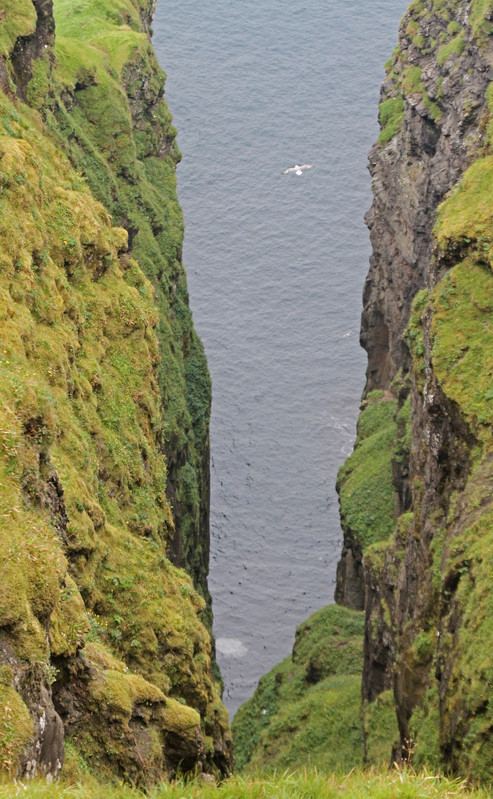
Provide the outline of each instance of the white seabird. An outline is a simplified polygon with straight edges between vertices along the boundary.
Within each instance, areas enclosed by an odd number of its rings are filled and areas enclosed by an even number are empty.
[[[283,170],[282,174],[287,174],[293,172],[294,172],[298,175],[302,175],[303,174],[303,170],[309,169],[314,167],[314,165],[310,164],[299,165],[297,164],[294,166]]]

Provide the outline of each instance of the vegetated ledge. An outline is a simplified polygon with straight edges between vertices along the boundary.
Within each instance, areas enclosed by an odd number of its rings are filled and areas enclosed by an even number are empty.
[[[493,316],[493,133],[492,122],[493,6],[481,0],[414,0],[400,26],[399,45],[387,67],[380,110],[382,134],[369,156],[375,200],[367,217],[373,249],[364,292],[361,339],[368,353],[368,370],[355,450],[341,470],[338,482],[344,538],[336,595],[339,602],[364,610],[362,697],[354,700],[353,719],[362,711],[362,750],[354,750],[354,764],[376,762],[385,750],[388,762],[407,763],[460,774],[491,783],[493,652],[491,588],[493,453],[493,342],[490,335]],[[272,728],[259,713],[269,708],[249,703],[238,714],[239,736],[244,715],[251,710],[262,730],[248,760],[253,763],[270,751],[275,762],[276,731],[283,730],[282,758],[290,750],[290,768],[306,761],[299,718],[308,705],[311,687],[306,684],[294,703],[277,704]],[[324,735],[329,741],[339,721],[326,719]],[[262,698],[273,681],[268,677],[262,680],[256,696]],[[283,675],[275,694],[281,696],[285,668],[283,663],[270,673]],[[328,635],[318,646],[334,650],[334,639]]]
[[[0,770],[12,775],[59,774],[64,762],[69,772],[149,784],[182,771],[227,773],[232,765],[230,729],[214,672],[207,603],[208,421],[210,386],[203,352],[192,325],[181,258],[182,218],[176,198],[174,167],[178,157],[171,120],[163,98],[163,79],[148,39],[152,3],[135,0],[74,5],[55,1],[56,31],[51,0],[0,0],[0,566]]]

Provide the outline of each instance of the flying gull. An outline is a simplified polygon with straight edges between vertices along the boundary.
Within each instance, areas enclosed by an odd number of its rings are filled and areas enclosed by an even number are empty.
[[[297,164],[294,166],[283,170],[282,174],[286,174],[294,172],[298,175],[302,175],[303,174],[303,170],[309,169],[314,167],[314,165],[310,164],[299,165]]]

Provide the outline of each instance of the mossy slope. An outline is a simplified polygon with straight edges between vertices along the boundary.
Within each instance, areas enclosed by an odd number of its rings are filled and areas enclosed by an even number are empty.
[[[397,454],[397,448],[401,440],[398,419],[398,398],[392,391],[375,390],[364,399],[358,421],[357,436],[353,452],[339,470],[336,488],[339,496],[341,524],[344,532],[344,543],[343,554],[338,566],[335,598],[338,603],[360,610],[364,608],[365,594],[364,575],[361,566],[363,555],[369,547],[387,541],[392,532],[397,510],[397,500],[393,477],[393,459]]]
[[[208,425],[211,394],[210,380],[202,345],[195,332],[188,303],[186,275],[181,261],[183,222],[176,192],[175,166],[180,157],[175,141],[176,132],[163,96],[164,74],[158,65],[147,32],[151,17],[149,3],[121,0],[117,3],[96,0],[77,7],[67,0],[56,0],[54,7],[56,26],[55,96],[48,100],[47,122],[76,169],[86,180],[92,191],[112,215],[113,223],[124,227],[129,232],[129,249],[152,284],[158,313],[157,334],[161,361],[157,373],[163,409],[165,449],[168,463],[167,496],[173,506],[175,532],[169,552],[176,565],[186,567],[209,606],[210,602],[207,586],[208,561],[209,457]]]
[[[417,760],[426,761],[426,753],[420,741],[426,741],[438,762],[444,758],[454,768],[491,781],[493,774],[490,757],[492,716],[490,686],[493,672],[490,588],[492,571],[493,521],[491,490],[493,483],[493,341],[491,327],[493,316],[493,278],[490,250],[493,240],[491,157],[487,156],[476,161],[468,170],[449,198],[439,207],[436,230],[438,265],[444,260],[448,266],[454,255],[456,262],[429,293],[420,317],[425,336],[429,341],[429,361],[441,390],[475,444],[469,452],[468,465],[461,489],[449,497],[448,510],[434,531],[432,593],[438,640],[434,662],[436,676],[431,674],[423,708],[415,712],[411,722],[411,730],[417,741]],[[415,370],[421,370],[421,355],[414,353]],[[428,390],[425,381],[421,392]]]
[[[399,45],[387,67],[380,114],[382,130],[375,169],[375,191],[381,201],[372,214],[385,213],[391,224],[379,228],[391,243],[374,239],[374,262],[388,255],[389,273],[371,271],[372,312],[364,334],[374,357],[368,385],[379,385],[382,390],[365,393],[354,452],[340,471],[338,481],[345,545],[338,573],[337,601],[366,611],[362,706],[354,699],[353,718],[361,713],[364,757],[368,760],[406,760],[491,781],[491,697],[492,673],[491,578],[493,455],[493,341],[490,334],[493,315],[493,179],[490,68],[484,59],[492,53],[491,3],[428,0],[413,2],[403,21]],[[234,724],[241,757],[258,765],[271,762],[288,767],[308,762],[317,747],[305,746],[301,725],[312,723],[304,693],[296,704],[282,686],[294,667],[289,659],[262,680],[254,699],[240,710]],[[383,335],[382,317],[397,337],[406,311],[409,322],[391,369],[377,368],[375,353],[387,357],[390,334]],[[443,183],[428,191],[433,178],[426,169],[462,175],[438,209]],[[382,182],[381,163],[392,164],[402,155],[397,195]],[[452,139],[459,153],[466,130],[462,165],[448,155]],[[417,291],[411,314],[403,307]],[[420,264],[416,254],[424,261],[420,281],[415,278]],[[398,261],[399,246],[410,260]],[[402,275],[409,276],[409,285],[401,286]],[[369,220],[373,234],[377,223],[372,215]],[[247,724],[256,732],[247,740]],[[325,638],[315,644],[322,652]]]
[[[231,755],[227,719],[212,673],[210,637],[204,625],[208,608],[187,574],[168,560],[176,554],[177,528],[166,490],[169,485],[165,454],[172,436],[180,437],[179,489],[188,499],[181,509],[196,531],[201,510],[197,480],[205,482],[206,448],[195,447],[198,434],[207,439],[208,378],[201,348],[192,329],[179,250],[181,218],[174,191],[173,157],[148,146],[148,168],[170,195],[155,194],[152,210],[156,218],[153,286],[133,256],[139,253],[145,263],[145,248],[129,250],[128,231],[116,225],[115,205],[104,206],[94,198],[85,168],[74,169],[74,157],[59,122],[68,99],[68,75],[59,58],[56,82],[42,82],[52,66],[49,52],[40,71],[35,62],[24,95],[43,115],[14,97],[15,73],[7,56],[17,36],[33,36],[33,20],[26,4],[13,7],[1,0],[0,15],[9,20],[2,43],[5,81],[0,96],[0,533],[0,609],[1,717],[5,732],[0,753],[0,767],[12,773],[42,769],[57,773],[63,761],[63,723],[78,757],[99,774],[150,782],[180,769],[227,770]],[[125,127],[98,126],[99,135],[125,143],[135,155],[131,114],[117,68],[127,62],[126,38],[114,40],[114,68],[108,51],[85,47],[87,62],[101,70],[91,83],[126,99]],[[149,5],[129,2],[113,8],[113,22],[133,35],[141,48],[129,47],[136,64],[152,51],[141,25],[148,20]],[[142,164],[134,157],[131,183],[136,214],[152,215],[142,196],[151,189]],[[167,138],[161,76],[156,71],[154,88],[162,109],[152,129]],[[108,12],[109,4],[97,3],[85,9],[88,21]],[[182,410],[174,414],[162,400],[167,390]],[[112,203],[125,192],[112,182]],[[171,250],[168,260],[157,243],[158,237]],[[107,158],[90,146],[98,165]],[[175,297],[174,303],[162,301],[167,291]],[[205,562],[198,546],[197,562]],[[194,398],[203,391],[203,405]]]
[[[233,722],[233,729],[237,766],[250,771],[296,768],[307,764],[326,770],[344,770],[361,765],[363,761],[363,732],[360,715],[362,655],[364,618],[361,613],[334,605],[319,611],[297,629],[293,654],[262,678],[253,697],[240,708]]]

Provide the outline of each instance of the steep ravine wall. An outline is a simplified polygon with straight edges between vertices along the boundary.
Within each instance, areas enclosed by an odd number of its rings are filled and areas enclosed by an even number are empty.
[[[98,776],[149,783],[181,771],[229,772],[232,762],[230,731],[214,673],[207,585],[208,555],[208,426],[210,383],[202,347],[193,328],[181,255],[183,223],[176,196],[175,167],[179,155],[163,93],[164,81],[149,40],[153,3],[135,0],[75,4],[61,0],[0,0],[0,566],[0,769],[12,774],[59,773],[63,763],[75,776],[88,768]]]
[[[363,397],[375,390],[391,391],[383,399],[398,399],[402,408],[409,391],[410,357],[405,335],[412,302],[417,292],[433,280],[430,267],[433,248],[433,230],[438,205],[484,146],[489,113],[486,94],[491,78],[491,44],[488,34],[480,35],[484,24],[484,11],[476,13],[472,2],[413,2],[402,22],[397,46],[387,66],[387,77],[382,86],[380,108],[381,134],[369,157],[374,200],[366,219],[370,230],[372,253],[363,296],[361,343],[368,353],[367,381]],[[343,554],[338,569],[337,601],[362,609],[364,604],[364,581],[361,542],[365,535],[345,520],[347,503],[342,499],[341,514],[345,536]],[[393,481],[398,491],[395,508],[396,516],[408,509],[411,501],[409,486],[409,456],[387,460],[386,476],[393,467]],[[358,472],[361,496],[352,495],[353,505],[365,505],[364,491],[372,477]],[[377,525],[385,526],[383,514],[378,513]],[[351,458],[343,470],[352,472]],[[387,534],[373,536],[373,540],[386,539]]]
[[[389,741],[393,759],[409,758],[491,780],[490,675],[492,666],[487,587],[489,579],[488,538],[491,533],[491,400],[493,385],[490,330],[493,290],[490,258],[492,181],[491,166],[490,86],[493,60],[492,13],[488,2],[413,2],[402,22],[398,45],[388,65],[380,104],[381,136],[370,155],[374,202],[368,216],[373,252],[364,294],[361,341],[368,353],[368,371],[360,429],[372,403],[395,404],[393,436],[387,431],[387,460],[379,478],[389,502],[384,506],[378,487],[363,522],[348,511],[359,502],[351,485],[364,496],[374,476],[372,464],[361,450],[365,443],[358,434],[355,451],[340,473],[339,485],[345,540],[338,576],[337,601],[366,609],[362,698],[368,713],[377,697],[393,690],[400,737]],[[375,452],[383,453],[382,424],[372,429]],[[367,523],[373,511],[376,524]]]

